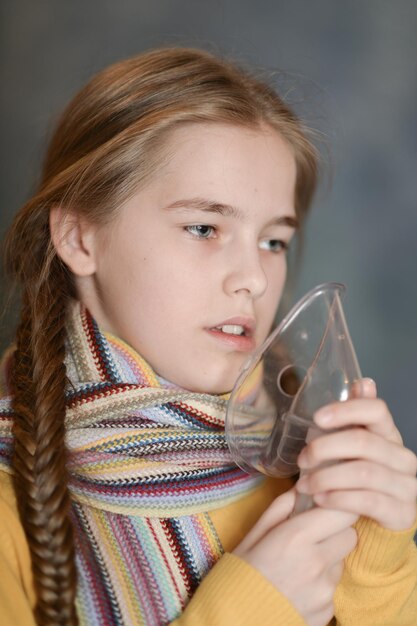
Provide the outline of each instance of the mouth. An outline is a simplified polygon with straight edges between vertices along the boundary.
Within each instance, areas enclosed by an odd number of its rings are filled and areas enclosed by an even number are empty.
[[[214,327],[212,330],[223,332],[223,333],[238,336],[248,336],[248,333],[244,326],[240,325],[234,325],[228,324],[222,326]]]
[[[207,329],[207,330],[211,336],[220,341],[225,345],[239,351],[249,351],[254,349],[255,345],[255,340],[254,336],[256,327],[254,318],[235,317],[227,320],[217,325]]]

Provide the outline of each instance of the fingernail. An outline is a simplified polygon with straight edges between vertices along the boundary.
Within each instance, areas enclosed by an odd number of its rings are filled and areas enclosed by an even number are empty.
[[[329,407],[324,407],[320,409],[314,414],[314,420],[320,425],[324,425],[331,422],[332,418],[334,417],[334,413],[332,409]]]
[[[373,386],[371,387],[376,387],[376,382],[371,378],[367,377],[362,379],[362,383],[366,385]]]
[[[363,378],[359,381],[360,383],[360,396],[366,398],[375,397],[377,394],[377,387],[375,381],[371,378]]]

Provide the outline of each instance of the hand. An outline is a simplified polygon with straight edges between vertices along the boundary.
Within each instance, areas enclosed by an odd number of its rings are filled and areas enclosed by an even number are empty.
[[[299,465],[306,474],[297,482],[296,489],[300,492],[312,495],[316,504],[323,508],[343,511],[370,517],[386,528],[394,530],[406,530],[414,524],[416,517],[417,483],[416,477],[417,459],[415,454],[403,446],[402,440],[385,403],[376,397],[375,383],[369,379],[362,379],[361,384],[363,397],[332,404],[322,408],[314,416],[315,422],[322,430],[344,428],[342,430],[317,437],[303,449],[298,459]]]
[[[246,561],[263,574],[295,607],[309,626],[325,626],[332,618],[334,613],[333,596],[343,571],[343,559],[355,548],[357,537],[355,530],[351,527],[358,519],[358,515],[336,511],[324,510],[318,507],[287,519],[294,507],[296,490],[292,489],[276,499],[265,512],[233,553]]]

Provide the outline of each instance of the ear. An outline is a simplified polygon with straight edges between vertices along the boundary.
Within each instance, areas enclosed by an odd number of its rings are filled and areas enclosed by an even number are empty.
[[[64,210],[60,206],[51,208],[50,215],[50,229],[52,241],[58,255],[62,260],[76,276],[88,276],[94,274],[96,270],[95,253],[95,228],[79,215],[73,212]]]

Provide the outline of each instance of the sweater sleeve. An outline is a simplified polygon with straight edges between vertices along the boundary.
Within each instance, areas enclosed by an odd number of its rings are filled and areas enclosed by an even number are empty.
[[[414,527],[404,531],[389,531],[368,518],[360,518],[356,525],[358,536],[358,543],[355,549],[347,558],[344,573],[335,595],[335,612],[337,626],[363,626],[373,624],[380,626],[415,626],[417,622],[417,547],[413,541],[413,537],[417,528],[417,519]]]
[[[306,626],[306,622],[287,599],[284,595],[280,594],[267,579],[254,568],[238,557],[226,552],[203,580],[181,616],[170,625],[173,626],[239,626],[253,626],[253,624],[262,624],[262,626]]]

